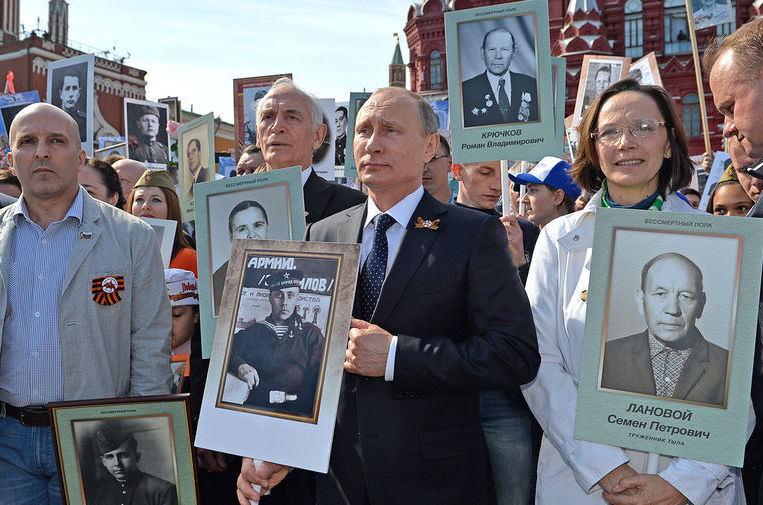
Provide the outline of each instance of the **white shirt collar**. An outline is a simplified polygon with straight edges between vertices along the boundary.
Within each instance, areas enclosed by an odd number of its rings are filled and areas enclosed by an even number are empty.
[[[310,166],[305,169],[301,171],[302,182],[303,188],[305,184],[310,175],[313,171],[313,168],[311,164]]]
[[[498,101],[499,97],[498,93],[499,87],[499,79],[505,79],[504,87],[510,104],[511,100],[511,85],[510,72],[507,68],[507,71],[502,75],[497,75],[490,73],[492,72],[487,71],[487,76],[496,101]]]
[[[424,193],[423,186],[419,185],[417,189],[402,199],[386,212],[389,215],[405,229],[410,220]],[[378,215],[382,213],[371,198],[369,196],[367,213],[364,225],[364,228],[368,226],[371,221]]]

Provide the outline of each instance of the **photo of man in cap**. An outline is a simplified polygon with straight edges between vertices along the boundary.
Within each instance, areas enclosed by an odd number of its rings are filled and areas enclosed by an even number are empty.
[[[158,106],[150,105],[132,104],[128,103],[128,112],[131,104],[136,108],[128,115],[128,119],[132,119],[128,132],[129,158],[146,163],[167,164],[169,160],[169,153],[167,145],[160,140],[166,141],[166,133],[160,135],[162,124],[166,125],[166,111],[164,122]]]
[[[125,504],[158,505],[178,505],[177,490],[175,484],[141,471],[138,467],[141,457],[135,436],[131,431],[123,430],[118,427],[108,427],[96,432],[93,441],[98,453],[100,462],[109,474],[106,478],[98,480],[89,494],[87,504],[102,505]]]
[[[301,270],[286,270],[268,275],[264,282],[269,291],[268,299],[271,306],[271,313],[261,322],[256,323],[234,335],[228,368],[229,372],[248,384],[250,391],[244,405],[306,416],[310,416],[314,410],[317,380],[320,373],[325,340],[320,328],[304,320],[295,310],[304,275]]]

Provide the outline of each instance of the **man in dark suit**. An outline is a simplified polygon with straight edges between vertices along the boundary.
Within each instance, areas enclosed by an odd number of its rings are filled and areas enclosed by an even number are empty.
[[[527,75],[513,72],[509,70],[517,45],[514,36],[505,28],[497,28],[488,32],[484,37],[480,52],[486,68],[485,72],[462,82],[462,98],[464,127],[485,126],[532,121],[538,121],[537,86],[536,79]]]
[[[641,287],[635,295],[639,311],[645,318],[648,329],[640,333],[608,342],[605,346],[601,384],[604,388],[725,406],[728,351],[706,340],[695,326],[695,320],[701,317],[706,300],[702,285],[702,273],[695,263],[679,253],[664,253],[652,259],[643,266]]]
[[[294,86],[290,79],[282,78],[273,85],[257,106],[257,144],[261,149],[265,162],[263,170],[272,170],[294,166],[301,166],[304,196],[306,222],[310,224],[350,207],[365,201],[365,195],[353,189],[329,182],[317,175],[312,167],[313,152],[320,147],[327,132],[327,127],[322,121],[322,112],[319,102],[311,95]]]
[[[435,116],[427,102],[412,92],[397,87],[376,91],[359,111],[353,149],[359,176],[369,191],[369,201],[308,227],[307,240],[362,243],[361,268],[355,301],[333,443],[329,476],[333,485],[326,503],[365,504],[485,504],[494,500],[487,454],[479,420],[478,390],[514,387],[533,379],[540,361],[531,313],[517,270],[512,264],[505,231],[499,220],[486,214],[443,204],[424,191],[421,182],[423,166],[435,153],[438,141]],[[257,496],[248,483],[254,482],[269,490],[285,473],[282,467],[264,462],[255,472],[251,460],[245,460],[238,485],[240,503]]]

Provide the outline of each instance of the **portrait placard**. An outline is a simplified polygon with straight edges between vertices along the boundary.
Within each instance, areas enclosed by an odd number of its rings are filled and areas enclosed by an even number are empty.
[[[346,178],[357,177],[357,169],[355,163],[353,151],[353,147],[354,131],[358,112],[371,95],[371,93],[363,92],[353,92],[350,94],[349,107],[349,119],[347,128],[346,147],[345,145],[344,173]]]
[[[277,170],[223,179],[197,185],[194,192],[196,209],[199,217],[196,221],[197,253],[202,343],[202,357],[208,358],[211,352],[233,239],[252,238],[286,240],[302,240],[306,227],[300,167],[290,167]]]
[[[628,70],[628,77],[636,80],[643,85],[653,85],[662,86],[662,81],[655,54],[653,51],[631,64]]]
[[[0,95],[0,154],[6,153],[9,149],[9,134],[10,124],[21,109],[32,103],[37,103],[40,101],[38,91],[37,90],[7,95]]]
[[[334,115],[335,121],[335,175],[341,167],[341,177],[344,177],[345,154],[347,141],[349,114],[348,108],[349,102],[345,101],[335,101],[335,111]]]
[[[562,57],[551,57],[551,76],[552,88],[554,99],[553,103],[554,129],[556,135],[553,149],[550,149],[547,155],[564,159],[565,145],[565,113],[566,91],[566,59]]]
[[[585,55],[583,59],[573,117],[573,125],[579,125],[583,114],[593,100],[610,85],[627,77],[631,58],[625,57],[597,55]]]
[[[169,139],[167,129],[168,114],[169,106],[161,103],[125,98],[124,103],[125,133],[127,140],[127,152],[129,158],[144,163],[148,169],[166,169],[169,161]]]
[[[93,158],[101,160],[111,155],[115,155],[125,157],[126,153],[126,142],[112,144],[106,147],[101,148],[93,150]]]
[[[95,57],[92,53],[48,63],[47,72],[47,102],[67,112],[77,123],[82,145],[88,156],[93,156],[94,129],[93,125],[94,95],[94,67]]]
[[[336,108],[334,98],[322,98],[318,100],[321,106],[323,116],[322,121],[326,128],[326,134],[322,143],[313,153],[312,167],[316,174],[326,180],[334,183],[335,163],[335,150],[336,126],[334,118]]]
[[[176,220],[168,220],[146,217],[142,217],[152,228],[156,235],[165,269],[169,268],[177,225],[178,224]]]
[[[698,208],[701,210],[705,210],[708,204],[711,190],[712,190],[721,177],[731,161],[730,154],[725,152],[716,152],[714,155],[713,163],[709,174],[708,174],[704,184],[700,201]]]
[[[181,107],[181,103],[178,97],[167,97],[158,100],[159,103],[166,104],[169,106],[168,112],[170,121],[181,122],[182,112]]]
[[[155,503],[177,503],[181,505],[195,505],[198,501],[196,470],[191,441],[188,395],[136,397],[50,403],[51,425],[63,498],[66,505],[87,505],[105,503],[119,503],[124,491],[132,495],[135,490],[141,493],[149,493]]]
[[[572,125],[573,121],[573,116],[571,115],[565,118],[565,125],[566,141],[565,148],[570,156],[570,162],[574,161],[579,146],[580,138],[578,127]]]
[[[453,146],[453,159],[456,163],[503,159],[538,161],[549,152],[556,139],[553,108],[555,98],[551,87],[540,83],[552,83],[549,42],[548,3],[538,0],[526,0],[504,4],[446,12],[445,23],[447,54],[448,88]]]
[[[232,249],[195,442],[196,446],[327,473],[360,255],[360,244],[273,241],[269,240],[236,240]]]
[[[699,30],[721,24],[733,22],[734,18],[732,12],[731,0],[691,0],[691,14],[695,30]]]
[[[292,78],[292,73],[233,79],[234,115],[234,125],[236,134],[235,145],[235,158],[239,159],[242,152],[249,145],[255,144],[257,139],[256,126],[256,106],[276,81],[281,78]]]
[[[194,205],[194,184],[206,182],[214,180],[215,164],[214,154],[215,149],[214,142],[214,113],[208,113],[178,127],[177,133],[178,137],[179,172],[179,193],[183,221],[186,222],[195,220]]]
[[[746,437],[761,274],[760,252],[763,248],[763,221],[697,214],[598,209],[588,289],[580,295],[587,307],[580,381],[574,431],[575,438],[656,453],[733,466],[742,467]]]

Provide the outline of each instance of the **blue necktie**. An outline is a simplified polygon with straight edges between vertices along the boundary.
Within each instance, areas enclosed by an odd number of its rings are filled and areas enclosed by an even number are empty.
[[[357,316],[366,321],[369,321],[374,312],[386,273],[388,246],[386,232],[396,221],[387,214],[380,214],[376,219],[373,244],[369,255],[362,268],[359,279],[360,312]]]

